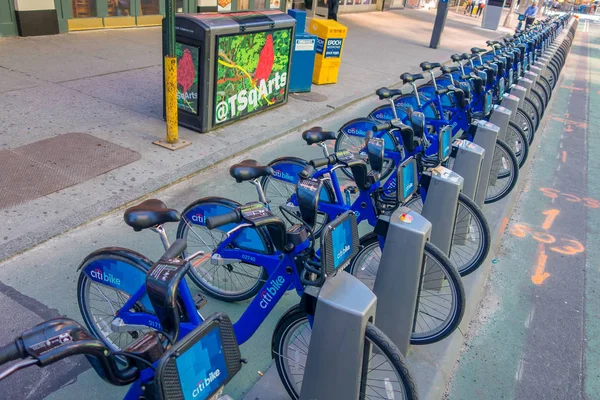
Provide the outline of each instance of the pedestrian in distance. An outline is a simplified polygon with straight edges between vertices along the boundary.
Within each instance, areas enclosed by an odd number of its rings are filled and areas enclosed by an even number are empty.
[[[526,27],[530,25],[534,22],[536,17],[539,10],[536,0],[526,9],[524,15],[526,18],[526,23],[525,25]]]
[[[324,0],[328,10],[328,17],[326,18],[331,19],[337,21],[337,16],[339,5],[339,4],[338,0]]]
[[[485,6],[485,0],[480,0],[479,5],[476,16],[479,17],[481,14]]]
[[[466,5],[464,12],[465,16],[467,14],[470,14],[473,6],[473,2],[476,0],[467,0]]]

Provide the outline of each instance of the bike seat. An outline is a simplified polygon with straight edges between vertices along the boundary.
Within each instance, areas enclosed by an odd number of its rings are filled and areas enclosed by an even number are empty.
[[[422,71],[427,71],[431,70],[435,68],[440,68],[442,64],[438,63],[432,63],[425,61],[420,64]]]
[[[336,140],[336,133],[331,131],[325,131],[320,127],[314,127],[307,130],[302,133],[302,137],[306,142],[309,145],[320,143],[329,140]]]
[[[471,53],[475,54],[482,53],[486,52],[488,50],[481,48],[477,47],[473,47],[472,49],[471,47]]]
[[[419,79],[423,79],[424,78],[422,74],[419,73],[417,74],[403,73],[400,77],[402,80],[404,84],[409,83],[411,83]]]
[[[461,61],[462,58],[460,54],[452,54],[451,56],[451,60],[454,62],[458,62]]]
[[[249,159],[241,162],[230,167],[230,175],[235,178],[238,183],[255,179],[261,177],[269,175],[273,175],[274,171],[270,166],[263,166],[259,164],[256,160]]]
[[[176,210],[167,208],[164,202],[157,199],[150,199],[141,203],[126,210],[124,214],[124,222],[135,230],[133,231],[138,231],[168,222],[178,222],[181,218],[180,213]]]
[[[456,66],[442,66],[441,69],[442,73],[447,74],[458,71],[460,71],[460,68]]]
[[[387,87],[383,87],[381,88],[376,90],[376,93],[380,100],[388,99],[392,97],[398,96],[402,94],[402,91],[399,89],[388,89]]]
[[[466,53],[463,53],[460,55],[460,59],[463,60],[469,60],[471,59],[471,55],[470,55]]]
[[[501,43],[497,40],[487,40],[486,43],[489,46],[491,46],[496,45]]]

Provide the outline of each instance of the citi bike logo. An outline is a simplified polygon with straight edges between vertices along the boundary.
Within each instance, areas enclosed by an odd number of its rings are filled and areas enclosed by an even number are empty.
[[[349,135],[358,136],[365,136],[366,134],[366,132],[360,129],[359,129],[352,127],[347,130],[347,132]]]
[[[221,373],[220,374],[220,369],[216,369],[216,370],[209,373],[208,377],[205,378],[199,382],[197,387],[192,391],[192,397],[195,398],[199,396],[203,392],[205,388],[210,387],[211,383],[219,377]]]
[[[121,282],[119,278],[114,277],[111,273],[106,273],[100,269],[94,269],[96,270],[92,270],[90,274],[92,278],[96,279],[97,280],[109,283],[119,286],[120,286]]]
[[[337,257],[338,260],[342,258],[350,249],[350,245],[347,244],[345,247],[338,252]]]
[[[278,276],[276,280],[271,280],[268,287],[260,293],[260,308],[266,309],[273,300],[275,296],[282,287],[285,282],[284,278],[282,276]]]
[[[410,192],[412,189],[414,185],[413,182],[411,182],[404,188],[405,192]]]
[[[203,224],[205,222],[204,220],[204,216],[203,214],[199,212],[194,215],[191,216],[191,220],[194,222]]]
[[[274,176],[283,180],[289,181],[290,182],[294,182],[294,177],[290,174],[284,171],[280,170],[274,170],[274,172],[273,176]]]

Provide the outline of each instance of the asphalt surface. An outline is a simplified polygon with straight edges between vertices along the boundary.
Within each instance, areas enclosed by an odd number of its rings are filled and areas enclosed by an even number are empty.
[[[502,245],[488,281],[477,320],[467,334],[468,339],[452,380],[448,394],[448,399],[598,399],[598,321],[597,265],[600,182],[597,176],[599,140],[597,135],[599,92],[597,43],[600,43],[600,25],[582,22],[563,72],[564,80],[554,91],[552,108],[547,111],[545,129],[538,131],[538,150],[523,192],[502,241]]]

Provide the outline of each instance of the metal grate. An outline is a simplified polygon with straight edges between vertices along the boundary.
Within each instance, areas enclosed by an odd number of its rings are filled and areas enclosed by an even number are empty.
[[[69,133],[36,142],[13,149],[0,151],[0,209],[11,207],[41,197],[87,180],[140,159],[140,154],[134,151],[87,134],[79,133]]]

